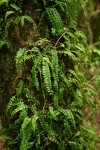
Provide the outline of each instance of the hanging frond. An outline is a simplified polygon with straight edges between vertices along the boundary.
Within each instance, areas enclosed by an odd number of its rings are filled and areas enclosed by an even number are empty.
[[[13,95],[10,99],[10,100],[7,106],[6,111],[7,113],[11,111],[9,110],[14,106],[16,99],[15,95],[14,97]]]
[[[27,107],[23,102],[19,102],[17,105],[19,106],[14,110],[12,111],[11,116],[13,116],[17,113],[23,110],[24,109],[28,108]]]
[[[39,114],[39,121],[41,125],[42,129],[48,133],[50,129],[50,127],[48,123],[45,119],[42,114]]]
[[[57,51],[53,50],[52,51],[52,61],[51,59],[52,67],[52,73],[54,80],[54,86],[57,91],[58,88],[58,81],[59,83],[58,78],[59,65],[58,62],[58,56]]]
[[[51,76],[50,68],[48,64],[44,59],[43,61],[43,65],[42,66],[43,70],[42,71],[44,79],[44,81],[46,88],[47,92],[51,94],[53,93],[52,87]]]
[[[36,131],[37,127],[37,122],[38,118],[39,118],[37,113],[33,115],[32,118],[31,123],[32,121],[32,128],[34,132]]]
[[[63,32],[64,26],[60,15],[56,8],[46,8],[47,18],[48,16],[48,20],[51,24],[53,29],[54,27],[55,30],[55,34],[58,35],[59,35]]]
[[[21,47],[17,53],[16,58],[16,67],[18,71],[18,75],[21,76],[22,74],[22,70],[24,69],[22,69],[24,61],[24,57],[25,51],[27,49],[23,48],[23,50]]]
[[[56,114],[56,112],[54,111],[52,106],[49,106],[49,111],[52,118],[56,120],[57,119]]]
[[[75,123],[75,121],[72,111],[68,109],[61,109],[63,108],[60,109],[61,113],[63,113],[65,115],[66,119],[69,119],[74,127],[76,126]]]

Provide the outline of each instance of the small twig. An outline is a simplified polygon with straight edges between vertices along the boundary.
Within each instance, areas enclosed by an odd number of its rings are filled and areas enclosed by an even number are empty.
[[[91,13],[90,16],[95,16],[100,13],[100,9],[97,9],[97,10]]]
[[[100,45],[100,41],[96,42],[92,45],[95,46]]]
[[[59,37],[54,47],[55,47],[55,50],[57,46],[60,39],[64,36],[68,29],[66,29],[63,34]]]
[[[89,45],[89,48],[93,48],[91,47],[100,45],[100,41],[96,42],[92,44]]]

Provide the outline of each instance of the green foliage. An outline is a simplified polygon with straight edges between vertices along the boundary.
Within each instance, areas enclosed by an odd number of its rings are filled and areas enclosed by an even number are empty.
[[[8,2],[8,0],[1,0],[0,2],[0,6]]]
[[[23,117],[23,122],[21,126],[20,134],[21,142],[20,149],[29,149],[29,145],[30,146],[36,149],[41,148],[46,149],[46,147],[50,147],[54,148],[61,149],[61,145],[64,139],[63,147],[67,146],[71,149],[77,149],[81,150],[84,147],[88,149],[86,140],[83,134],[83,124],[82,117],[83,115],[81,110],[84,104],[84,95],[80,85],[82,81],[85,88],[85,93],[88,89],[87,82],[84,76],[80,80],[79,75],[79,69],[77,73],[75,70],[71,70],[70,65],[65,71],[65,65],[69,62],[64,62],[64,59],[68,59],[73,62],[81,61],[85,52],[82,50],[77,49],[77,41],[76,44],[75,50],[83,55],[75,55],[78,53],[74,53],[74,49],[71,53],[71,49],[73,48],[73,44],[70,43],[70,49],[68,50],[66,46],[67,45],[63,46],[63,50],[61,52],[61,48],[57,50],[55,49],[50,41],[46,39],[40,39],[34,43],[32,49],[21,49],[17,52],[16,59],[16,65],[18,72],[19,77],[23,77],[22,71],[23,66],[28,61],[32,62],[31,75],[27,84],[23,83],[20,79],[20,83],[17,89],[16,93],[20,98],[22,93],[24,93],[26,99],[17,100],[17,96],[14,101],[19,101],[16,103],[16,107],[13,107],[12,100],[8,105],[8,109],[12,103],[13,110],[11,116],[15,115],[19,113],[22,114],[23,110],[27,110],[27,116]],[[72,40],[75,42],[76,38],[73,33],[70,37],[74,37],[71,40],[69,35],[69,41]],[[32,138],[35,139],[39,138],[37,142],[32,142]],[[75,89],[77,85],[77,90]],[[50,142],[49,144],[48,146],[48,142]],[[66,92],[66,97],[65,95]]]
[[[4,15],[5,21],[5,25],[1,26],[5,28],[4,34],[5,36],[4,40],[7,40],[11,26],[20,27],[21,31],[27,27],[31,27],[30,24],[34,26],[34,35],[38,33],[39,37],[34,36],[30,45],[26,40],[24,45],[25,46],[21,45],[20,49],[16,52],[15,61],[18,83],[17,83],[15,95],[12,96],[6,108],[6,112],[11,121],[11,123],[8,128],[9,134],[12,130],[13,132],[10,138],[15,139],[15,143],[12,144],[13,149],[18,150],[16,149],[25,150],[31,149],[40,150],[49,150],[53,149],[64,150],[68,149],[73,150],[81,150],[85,149],[87,150],[91,149],[95,150],[96,134],[85,126],[83,121],[84,115],[82,111],[86,103],[88,106],[88,99],[91,93],[95,95],[95,91],[89,86],[85,77],[82,71],[82,67],[86,65],[85,58],[88,54],[87,49],[87,44],[86,37],[82,31],[77,28],[77,21],[76,17],[83,9],[86,16],[85,4],[83,0],[80,1],[76,0],[64,1],[66,0],[45,0],[39,1],[35,0],[32,4],[29,0],[28,4],[31,8],[29,13],[27,15],[28,10],[23,10],[23,7],[27,4],[25,0],[15,1],[9,1],[6,13]],[[37,18],[31,16],[33,9],[32,10],[33,5],[35,9],[34,12],[39,13]],[[2,35],[1,40],[1,48],[4,44]],[[41,26],[41,30],[37,31],[37,26]],[[89,105],[93,105],[93,102],[90,102]]]
[[[62,21],[61,17],[56,8],[46,8],[46,12],[48,17],[48,21],[49,20],[51,24],[54,29],[52,30],[55,30],[55,34],[60,35],[63,31],[64,26]]]

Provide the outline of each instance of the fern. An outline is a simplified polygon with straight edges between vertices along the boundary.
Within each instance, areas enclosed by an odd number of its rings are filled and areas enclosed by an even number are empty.
[[[19,7],[13,3],[9,6],[12,7],[15,11],[22,12],[20,8],[21,7]]]
[[[39,83],[37,75],[37,72],[34,67],[31,71],[33,76],[32,79],[33,85],[35,85],[36,89],[39,90]]]
[[[26,105],[22,102],[20,102],[16,105],[18,105],[16,109],[13,111],[12,110],[11,116],[12,116],[21,111],[22,111],[22,110],[27,108],[27,106],[24,106]]]
[[[42,114],[39,114],[39,119],[41,126],[45,132],[46,130],[47,134],[50,129],[48,122],[46,121]]]
[[[88,15],[85,4],[83,0],[80,0],[80,3],[84,12],[84,13],[87,18],[87,20],[88,18],[89,20]]]
[[[35,28],[37,28],[35,23],[31,17],[27,15],[23,15],[25,16],[19,16],[14,20],[14,24],[18,24],[20,22],[22,29],[25,25],[25,20],[26,20],[33,24]]]
[[[31,118],[27,117],[25,118],[24,119],[23,124],[22,124],[20,132],[23,133],[26,129],[29,124],[30,124],[31,120]]]
[[[56,113],[53,109],[53,107],[51,106],[49,106],[49,110],[50,114],[53,119],[57,120]]]
[[[83,126],[84,115],[82,111],[85,105],[94,105],[93,102],[89,103],[89,98],[91,94],[96,95],[95,90],[90,86],[88,84],[83,72],[82,67],[85,66],[85,58],[87,54],[87,42],[85,34],[77,28],[77,17],[80,12],[84,9],[85,14],[85,6],[84,1],[72,0],[69,1],[65,0],[45,0],[39,1],[27,2],[27,8],[24,12],[24,5],[26,9],[26,1],[22,0],[18,1],[15,0],[14,3],[9,0],[9,9],[5,12],[5,16],[4,16],[6,23],[4,27],[5,31],[5,37],[0,39],[1,43],[0,48],[7,44],[8,40],[9,30],[12,24],[15,28],[17,24],[19,28],[19,35],[22,39],[21,33],[25,31],[28,35],[28,28],[35,28],[30,32],[34,32],[32,35],[32,42],[28,43],[28,36],[25,42],[25,46],[21,45],[19,50],[15,49],[14,53],[16,53],[15,59],[15,63],[17,72],[18,84],[15,95],[11,97],[11,98],[6,109],[7,115],[11,116],[11,120],[12,126],[8,125],[9,127],[8,132],[13,131],[11,135],[12,138],[15,139],[16,144],[14,144],[14,149],[26,150],[30,149],[41,150],[49,150],[53,149],[64,150],[68,149],[73,150],[91,149],[91,144],[88,145],[89,141],[95,136],[92,143],[96,141],[96,137],[92,129],[89,130]],[[39,34],[39,37],[34,38],[37,33]],[[72,30],[75,28],[75,31]],[[87,137],[86,132],[88,135]]]
[[[83,105],[83,98],[82,94],[78,89],[75,93],[75,98],[74,102],[71,103],[72,107],[74,105],[80,107]]]
[[[21,76],[22,74],[22,68],[24,61],[24,59],[25,49],[21,49],[17,52],[16,59],[16,66],[18,71],[18,75]]]
[[[32,115],[32,122],[31,120],[32,124],[32,128],[34,132],[36,131],[37,127],[37,123],[38,117],[39,119],[37,112],[36,115],[35,113],[33,117]]]
[[[64,54],[65,56],[69,56],[69,59],[70,57],[73,61],[77,61],[78,58],[69,50],[65,49],[64,51],[59,51],[59,54]]]
[[[62,33],[64,26],[60,15],[59,14],[59,13],[56,8],[48,8],[47,7],[46,12],[48,16],[48,19],[50,22],[52,26],[55,30],[55,34],[59,35],[60,34]]]
[[[58,73],[59,69],[58,58],[57,52],[54,50],[52,50],[52,61],[51,59],[52,63],[52,72],[54,80],[54,86],[57,91],[58,88]]]
[[[75,127],[75,120],[72,112],[70,111],[72,110],[64,109],[60,109],[60,110],[66,117],[66,119],[69,119],[74,127]]]
[[[16,97],[14,95],[10,100],[7,106],[6,111],[7,113],[11,111],[10,110],[12,107],[12,105],[13,107],[16,99]]]
[[[20,96],[21,93],[23,88],[23,82],[24,81],[20,80],[18,87],[16,90],[16,95],[19,96]]]
[[[55,109],[56,108],[58,108],[58,104],[59,98],[57,94],[55,94],[53,100]]]
[[[8,19],[6,18],[10,16],[8,15],[14,14],[14,11],[7,11],[5,15],[5,19]]]
[[[32,79],[33,85],[37,88],[35,89],[39,90],[39,85],[38,76],[37,78],[38,74],[39,68],[42,62],[42,58],[40,57],[38,57],[34,62],[34,66],[33,66],[31,71],[32,75]]]
[[[45,62],[47,61],[43,60],[43,67],[42,65],[43,69],[44,82],[48,93],[52,94],[53,93],[51,79],[51,75],[49,65]]]
[[[28,142],[31,135],[31,132],[29,126],[26,128],[27,129],[23,131],[21,144],[20,145],[20,150],[21,150],[25,149],[26,150],[30,148],[33,143],[30,143]]]

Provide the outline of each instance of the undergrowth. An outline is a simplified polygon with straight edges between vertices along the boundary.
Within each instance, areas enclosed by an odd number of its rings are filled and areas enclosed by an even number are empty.
[[[62,0],[41,0],[40,2],[36,0],[27,2],[24,0],[17,1],[15,0],[12,1],[2,0],[0,4],[1,10],[6,9],[1,16],[0,14],[1,19],[0,36],[0,48],[3,49],[5,45],[9,52],[15,51],[15,55],[16,73],[16,78],[14,82],[16,82],[15,92],[10,99],[8,104],[6,108],[6,114],[9,121],[9,125],[7,125],[5,131],[7,135],[8,145],[9,149],[19,150],[17,149],[24,150],[32,149],[39,150],[57,150],[55,149],[62,150],[95,150],[96,148],[95,144],[96,138],[96,134],[93,129],[93,123],[88,126],[84,124],[84,115],[83,111],[84,107],[89,107],[94,104],[90,98],[91,94],[96,95],[94,88],[88,84],[86,77],[84,76],[83,69],[88,63],[85,58],[88,54],[87,40],[85,34],[77,28],[77,18],[78,14],[84,12],[84,14],[87,18],[87,14],[84,1],[72,0],[68,1]],[[20,45],[19,51],[15,42],[20,41],[19,47]],[[24,31],[28,33],[30,32],[29,36],[25,37]],[[13,35],[10,35],[11,29],[15,29],[12,31]],[[14,33],[16,28],[19,29]]]

